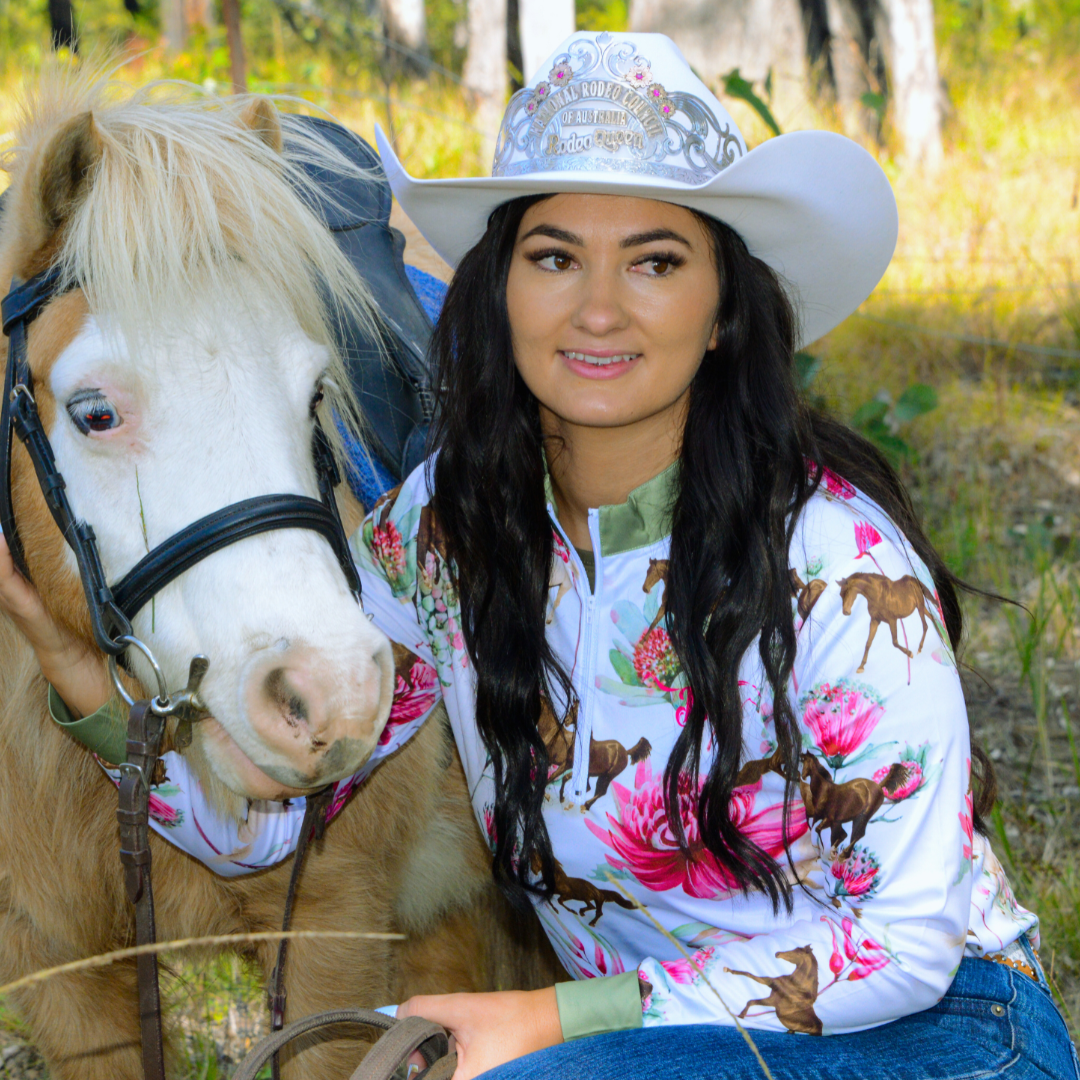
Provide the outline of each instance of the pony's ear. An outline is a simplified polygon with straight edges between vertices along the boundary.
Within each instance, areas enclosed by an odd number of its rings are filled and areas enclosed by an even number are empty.
[[[280,117],[277,109],[268,97],[261,95],[253,95],[244,105],[240,115],[240,122],[255,134],[274,152],[281,153],[283,149],[283,138]]]
[[[35,181],[31,191],[32,197],[36,197],[41,223],[50,235],[67,221],[78,204],[92,171],[102,156],[102,141],[91,111],[86,111],[63,124],[46,145],[40,157]]]

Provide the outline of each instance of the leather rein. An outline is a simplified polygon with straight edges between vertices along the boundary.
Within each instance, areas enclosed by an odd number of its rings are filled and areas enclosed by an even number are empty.
[[[360,585],[333,493],[341,478],[324,430],[316,419],[312,450],[321,499],[292,494],[261,496],[237,502],[201,518],[155,547],[114,586],[107,583],[92,526],[75,517],[35,400],[33,377],[27,356],[27,329],[51,300],[77,286],[64,284],[60,269],[55,266],[23,282],[16,279],[0,305],[3,332],[9,340],[0,414],[0,524],[16,568],[28,581],[32,580],[16,525],[11,486],[12,439],[17,435],[30,457],[52,518],[76,557],[96,644],[108,656],[115,683],[130,707],[126,761],[120,765],[118,817],[127,896],[135,908],[137,945],[156,941],[149,841],[149,798],[168,718],[178,719],[177,745],[190,741],[190,723],[208,713],[199,696],[199,684],[210,662],[203,656],[193,658],[186,689],[170,692],[152,651],[134,635],[131,620],[155,594],[201,560],[232,543],[269,531],[300,528],[318,532],[331,544],[353,596],[360,603]],[[157,955],[145,954],[136,958],[143,1066],[145,1080],[165,1080]],[[308,798],[285,906],[284,928],[287,932],[300,871],[311,835],[321,836],[332,787]],[[115,665],[131,646],[145,654],[159,682],[157,697],[132,702],[120,682]],[[274,1032],[284,1025],[286,938],[281,942],[269,992]],[[279,1076],[276,1048],[272,1058],[274,1080]]]

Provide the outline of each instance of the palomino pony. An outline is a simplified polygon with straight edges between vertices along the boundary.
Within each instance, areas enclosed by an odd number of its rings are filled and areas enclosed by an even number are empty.
[[[8,164],[12,179],[0,239],[0,288],[56,265],[73,286],[49,303],[28,333],[36,400],[76,514],[94,527],[107,580],[116,581],[150,548],[213,510],[253,496],[282,492],[318,497],[311,442],[316,415],[354,416],[329,326],[337,311],[371,319],[366,291],[305,199],[297,160],[346,167],[331,148],[286,126],[265,98],[216,103],[115,93],[70,74],[45,80],[27,107]],[[183,686],[194,653],[211,658],[201,692],[214,718],[196,723],[187,758],[215,809],[240,820],[252,801],[298,796],[355,773],[373,750],[386,722],[396,678],[392,650],[350,595],[330,545],[311,532],[292,529],[250,537],[207,558],[167,586],[133,619],[136,636],[152,645],[170,686]],[[469,805],[464,778],[445,725],[434,719],[369,778],[310,852],[295,900],[296,928],[406,932],[406,943],[294,941],[288,971],[289,1019],[339,1006],[381,1005],[414,993],[490,989],[499,911],[491,909],[490,860]],[[35,970],[130,945],[134,928],[117,854],[116,789],[91,755],[49,720],[45,686],[29,648],[6,619],[0,620],[0,984]],[[14,999],[55,1080],[137,1080],[141,1076],[134,964],[68,975],[20,990]],[[159,939],[279,929],[292,861],[243,877],[221,878],[155,835],[152,839]],[[30,574],[53,618],[71,633],[92,643],[88,612],[70,551],[54,526],[23,448],[16,444],[12,468],[13,502]],[[334,1038],[300,1044],[283,1056],[285,1076],[347,1077],[365,1044]],[[249,949],[269,978],[274,947]],[[151,674],[136,655],[135,674]]]

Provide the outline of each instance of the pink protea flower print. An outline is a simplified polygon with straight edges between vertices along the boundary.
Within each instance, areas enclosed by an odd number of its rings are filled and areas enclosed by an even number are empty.
[[[829,926],[833,944],[829,965],[835,981],[859,981],[887,965],[891,959],[883,947],[867,935],[862,935],[857,944],[853,937],[854,925],[852,920],[846,916],[842,921],[843,947],[842,955],[837,942],[836,929],[834,921],[826,916],[821,916],[821,921],[826,922]],[[846,970],[848,973],[844,979],[840,978]]]
[[[925,779],[922,767],[918,761],[905,760],[901,762],[907,771],[907,778],[903,784],[893,790],[884,789],[884,794],[887,799],[894,802],[902,801],[914,794],[923,786]],[[875,783],[882,784],[889,772],[892,766],[886,765],[875,771],[872,777]]]
[[[634,647],[633,666],[643,685],[655,687],[667,691],[682,668],[674,650],[667,631],[658,626],[644,633]]]
[[[619,783],[611,784],[619,816],[606,815],[610,828],[606,830],[587,818],[586,827],[617,853],[607,857],[614,868],[629,870],[640,883],[655,892],[681,888],[689,895],[707,900],[729,895],[735,886],[732,876],[701,843],[697,817],[697,798],[701,785],[681,777],[678,807],[690,854],[681,853],[665,812],[662,777],[654,777],[648,759],[637,766],[633,793]],[[776,859],[783,851],[782,804],[771,805],[759,811],[755,805],[761,782],[736,789],[729,804],[730,819],[745,837]],[[800,801],[791,806],[788,838],[790,842],[807,831],[805,812]]]
[[[868,553],[871,548],[882,542],[882,537],[873,525],[868,522],[861,521],[854,524],[855,537],[858,552],[856,559],[861,558]]]
[[[869,687],[839,679],[836,684],[823,683],[814,687],[803,700],[803,722],[812,734],[816,746],[834,768],[863,744],[874,730],[885,711],[882,703]]]
[[[837,941],[834,922],[823,915],[821,920],[828,924],[832,937],[832,952],[830,957],[829,966],[835,980],[840,974],[844,967],[844,958],[841,953]]]
[[[701,973],[712,960],[716,951],[712,945],[696,951],[692,958],[693,962],[689,959],[681,959],[674,961],[661,961],[660,965],[675,982],[682,985],[690,985],[701,978]]]
[[[963,848],[963,859],[970,862],[973,852],[973,796],[970,786],[965,795],[965,810],[958,814],[965,841]],[[970,759],[967,765],[970,771]]]
[[[406,558],[401,535],[393,521],[387,520],[383,525],[373,523],[373,535],[371,548],[373,556],[381,565],[388,579],[392,583],[404,577],[406,572]]]
[[[558,531],[553,529],[552,531],[553,541],[553,549],[556,556],[565,564],[570,564],[570,559],[569,548]]]
[[[573,74],[572,66],[567,61],[553,66],[549,73],[548,78],[551,84],[558,86],[566,85],[570,80]]]
[[[884,967],[890,962],[890,958],[882,946],[867,935],[862,936],[856,945],[853,936],[853,921],[846,916],[842,921],[845,954],[849,960],[853,962],[853,969],[848,976],[848,981],[857,981]]]
[[[166,827],[177,827],[183,823],[183,813],[153,793],[149,797],[149,803],[148,808],[150,816],[160,824]]]
[[[497,836],[494,817],[493,806],[487,803],[482,809],[483,825],[485,833],[489,843],[490,848],[494,851],[497,844]]]
[[[851,484],[826,466],[823,470],[823,477],[827,492],[831,495],[847,500],[853,499],[857,491]]]
[[[391,740],[394,728],[417,719],[423,715],[435,705],[440,691],[438,676],[434,668],[417,657],[406,677],[397,674],[393,701],[388,721],[379,740],[379,745],[385,745]]]
[[[693,695],[690,687],[684,687],[676,691],[676,722],[679,727],[684,727],[689,717],[693,704]]]
[[[830,865],[830,872],[836,883],[835,896],[864,901],[870,898],[877,888],[880,865],[874,853],[857,844],[853,853],[848,859],[835,858]]]

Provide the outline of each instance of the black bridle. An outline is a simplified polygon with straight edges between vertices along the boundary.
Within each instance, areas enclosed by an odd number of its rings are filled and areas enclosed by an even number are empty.
[[[300,528],[319,532],[332,546],[353,596],[360,601],[360,585],[336,504],[334,490],[341,478],[325,432],[316,420],[312,449],[321,499],[292,494],[260,496],[229,505],[194,522],[153,549],[114,586],[107,584],[91,524],[75,518],[34,398],[32,373],[27,357],[27,327],[58,293],[62,275],[56,266],[23,282],[16,281],[0,306],[3,331],[8,337],[9,345],[0,416],[0,524],[17,569],[29,582],[31,578],[15,521],[11,485],[11,457],[14,435],[18,436],[28,452],[53,519],[76,556],[96,643],[107,654],[115,658],[125,651],[133,617],[158,591],[210,554],[246,538],[273,530]]]

